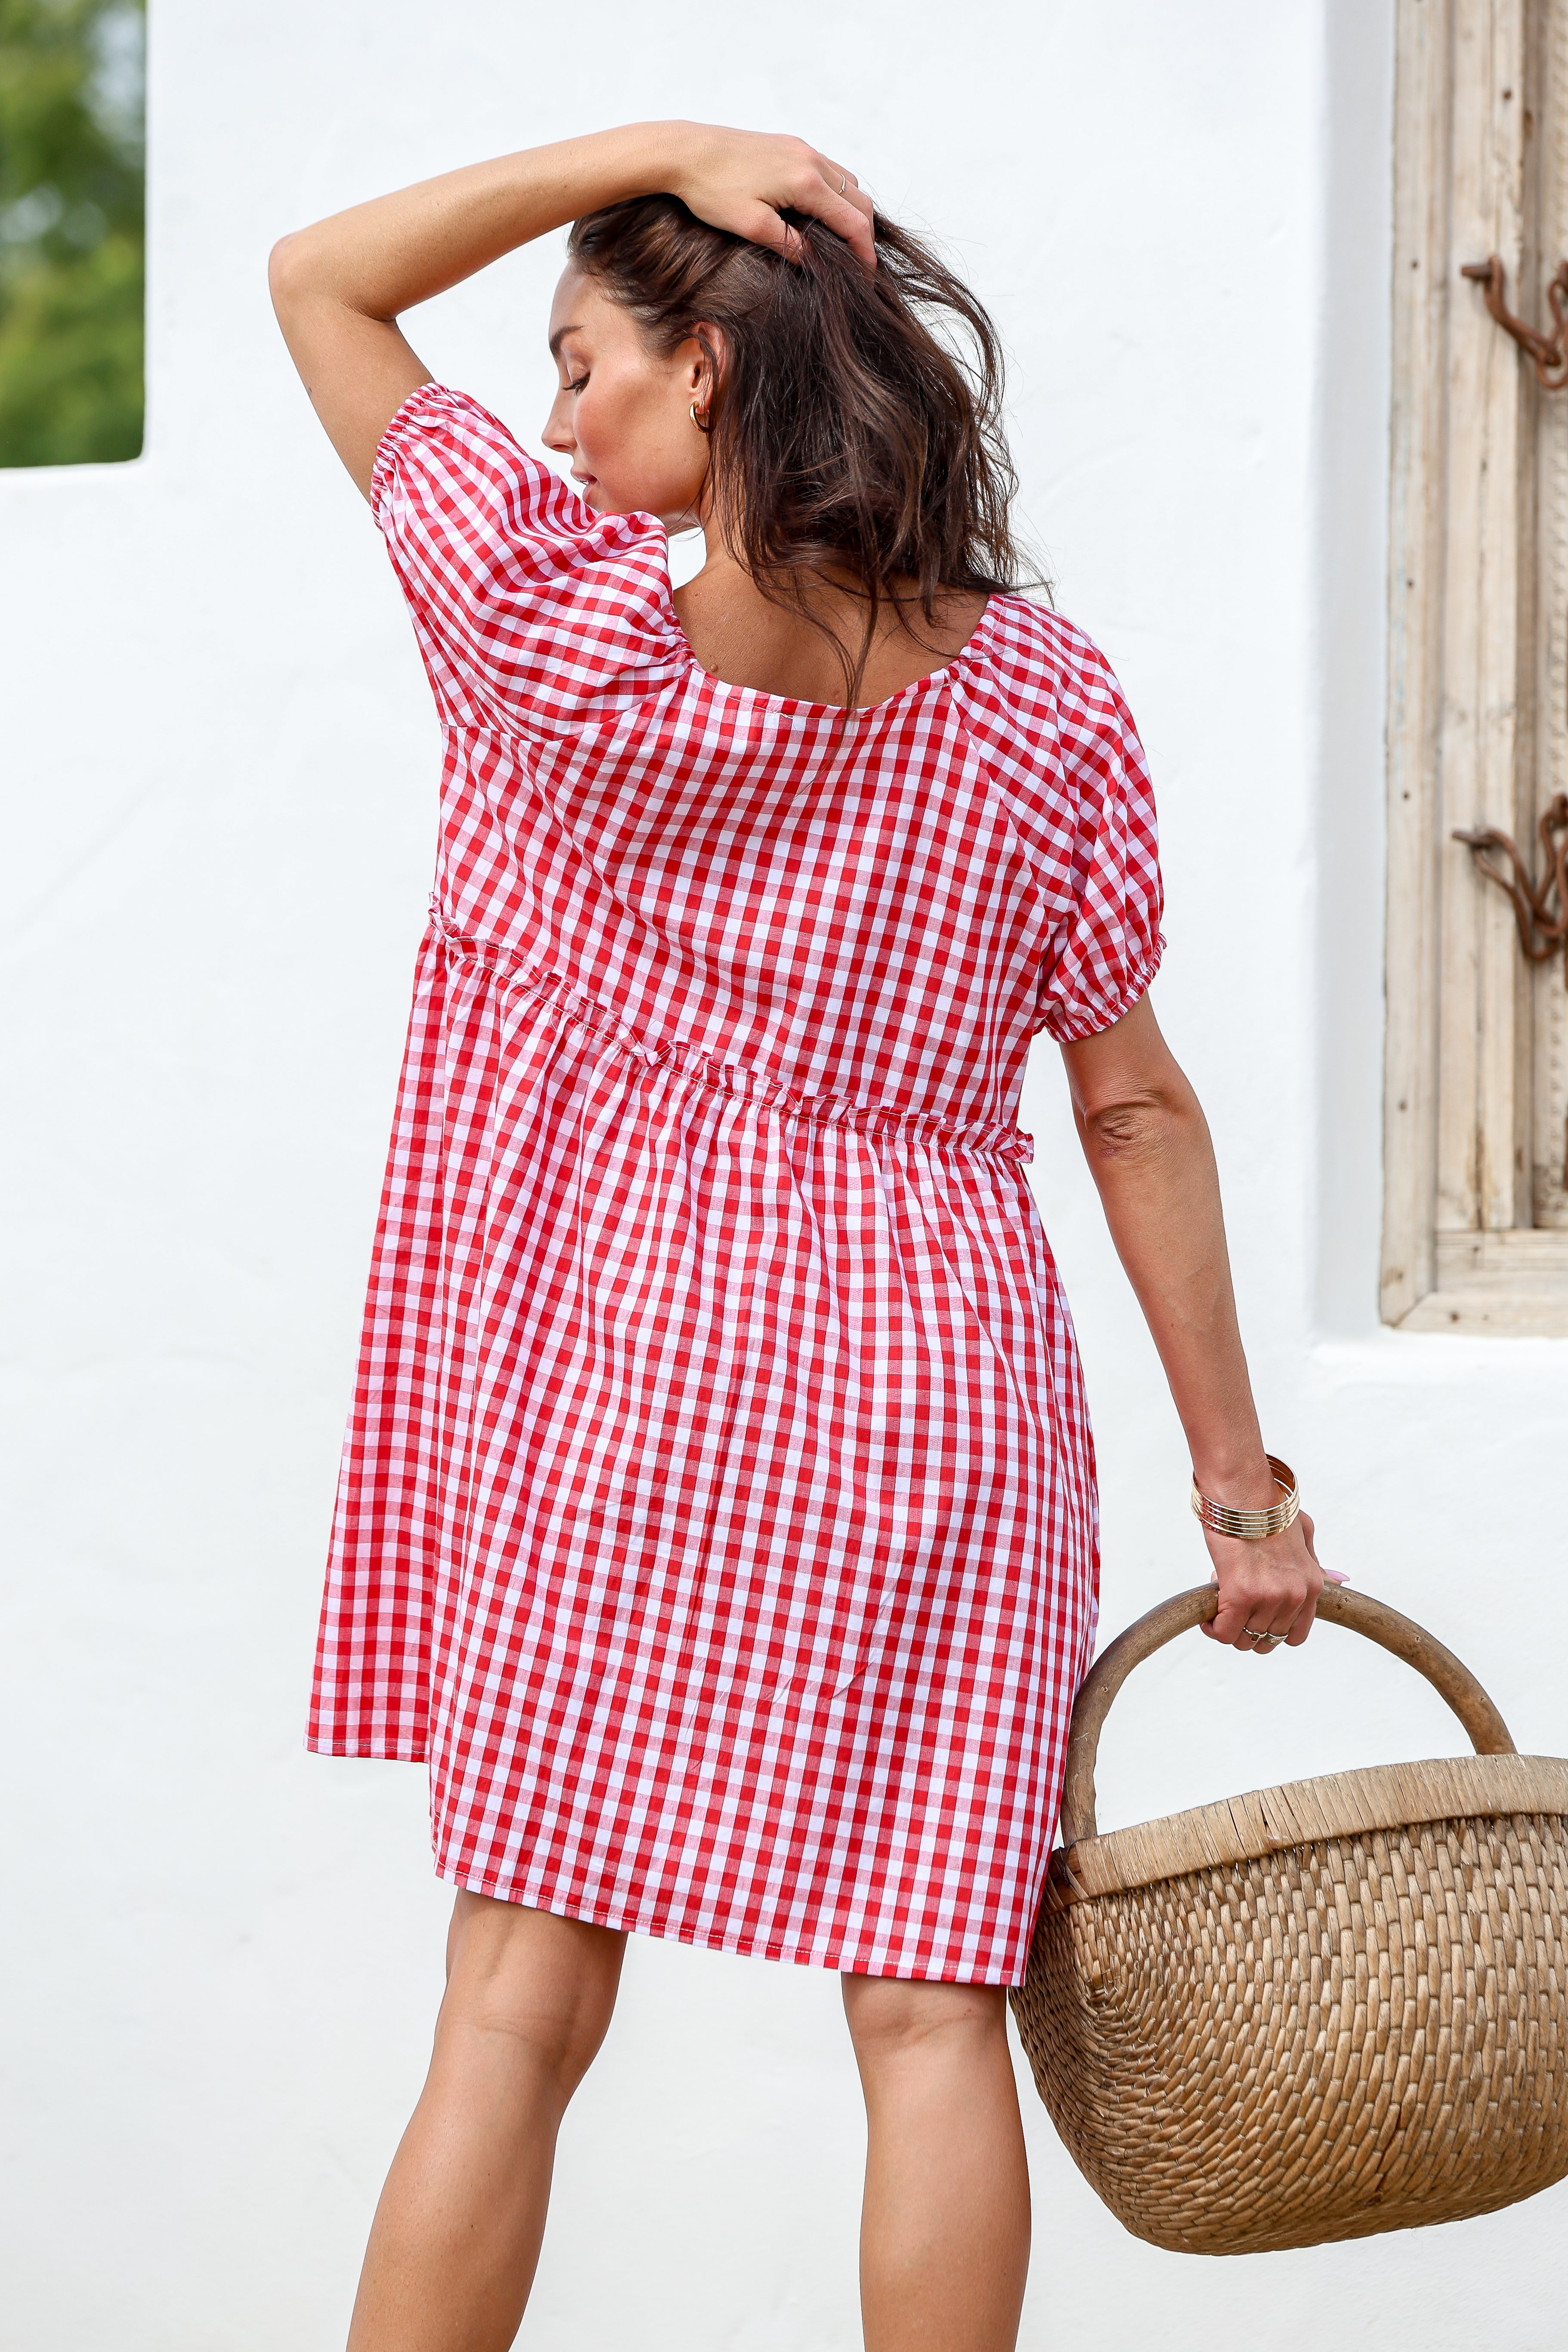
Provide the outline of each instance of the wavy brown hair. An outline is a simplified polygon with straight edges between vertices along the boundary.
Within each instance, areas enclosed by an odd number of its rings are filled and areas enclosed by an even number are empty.
[[[843,661],[852,706],[884,605],[918,609],[931,627],[942,591],[998,592],[1033,583],[1009,522],[1016,481],[1001,424],[1004,364],[997,333],[983,305],[923,242],[879,215],[873,225],[879,267],[868,276],[847,244],[813,217],[786,211],[797,261],[699,221],[673,194],[633,199],[579,218],[568,236],[569,259],[627,310],[661,353],[695,336],[708,355],[714,517],[730,550],[771,600],[789,604],[829,636]],[[856,659],[809,607],[813,582],[847,583],[866,598],[865,635]],[[723,332],[723,368],[705,326]]]

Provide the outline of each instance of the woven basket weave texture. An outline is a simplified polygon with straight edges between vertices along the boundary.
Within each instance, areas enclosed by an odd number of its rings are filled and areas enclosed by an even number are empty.
[[[1337,1839],[1042,1911],[1026,1982],[1013,1999],[1039,2091],[1076,2162],[1131,2232],[1176,2251],[1237,2253],[1305,2245],[1497,2209],[1568,2174],[1568,1823],[1561,1817],[1510,1816]]]

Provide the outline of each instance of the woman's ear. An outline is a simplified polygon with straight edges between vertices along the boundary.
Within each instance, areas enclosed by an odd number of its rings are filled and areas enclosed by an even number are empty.
[[[689,394],[701,409],[710,403],[726,364],[727,348],[722,330],[709,321],[699,321],[694,326],[685,349],[688,353]]]

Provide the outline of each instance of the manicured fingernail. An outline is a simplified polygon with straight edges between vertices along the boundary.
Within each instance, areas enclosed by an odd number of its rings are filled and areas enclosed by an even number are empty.
[[[1345,1573],[1331,1570],[1323,1570],[1325,1581],[1336,1585],[1347,1584],[1350,1580]]]

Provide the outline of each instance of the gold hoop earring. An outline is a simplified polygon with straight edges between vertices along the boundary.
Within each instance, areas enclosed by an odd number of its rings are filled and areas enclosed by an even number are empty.
[[[710,429],[708,425],[698,414],[695,399],[689,404],[689,414],[694,426],[700,432],[707,433]]]

